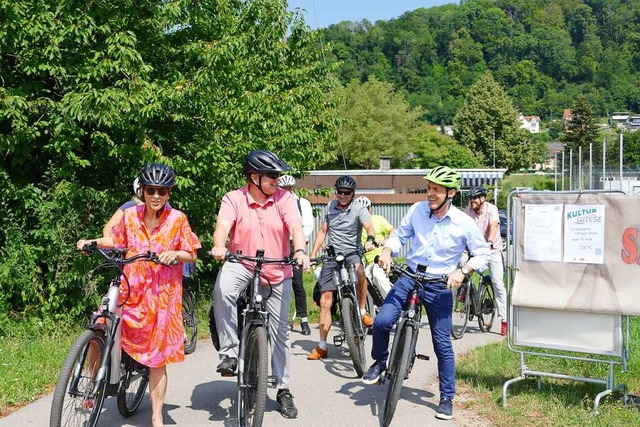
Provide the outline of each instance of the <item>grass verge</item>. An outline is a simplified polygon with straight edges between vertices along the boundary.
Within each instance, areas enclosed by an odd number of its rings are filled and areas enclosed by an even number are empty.
[[[559,426],[625,426],[640,425],[640,413],[636,404],[622,405],[620,393],[601,399],[598,415],[593,415],[594,401],[597,394],[606,388],[602,385],[542,377],[540,390],[534,377],[509,386],[506,409],[502,405],[502,388],[505,381],[519,376],[519,356],[508,349],[503,341],[473,350],[459,359],[457,365],[458,390],[468,396],[463,405],[500,427]],[[525,360],[529,369],[591,378],[606,379],[607,369],[604,364],[565,360],[549,357],[530,357]],[[627,383],[630,395],[638,395],[640,391],[640,353],[635,345],[640,338],[640,318],[632,318],[631,335],[631,352],[626,373],[621,373],[621,367],[615,370],[617,383]]]

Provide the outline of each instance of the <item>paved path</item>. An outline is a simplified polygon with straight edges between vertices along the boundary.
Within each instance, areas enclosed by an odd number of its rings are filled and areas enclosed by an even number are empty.
[[[357,378],[345,345],[341,348],[330,346],[329,359],[322,361],[306,361],[306,354],[317,344],[318,332],[317,326],[312,328],[312,336],[302,336],[298,330],[291,332],[292,348],[292,373],[291,388],[300,415],[294,420],[284,419],[277,410],[274,389],[269,390],[264,426],[308,427],[319,426],[380,426],[386,393],[386,386],[366,386]],[[210,425],[236,426],[235,404],[236,388],[235,379],[225,379],[214,372],[219,359],[209,340],[200,340],[196,352],[186,357],[185,363],[172,365],[168,368],[169,384],[164,409],[164,422],[166,426],[206,426]],[[405,382],[392,425],[405,427],[422,426],[474,427],[490,425],[488,421],[479,419],[471,413],[464,411],[461,404],[454,405],[454,419],[448,422],[435,419],[434,413],[438,403],[438,388],[436,376],[436,362],[427,325],[424,325],[420,334],[417,351],[431,356],[430,362],[417,360],[410,377]],[[47,426],[52,395],[50,394],[0,420],[0,427]],[[106,410],[100,418],[99,426],[150,426],[150,401],[147,394],[135,416],[123,419],[117,411],[114,398],[108,398],[105,403]],[[453,341],[457,356],[476,346],[500,340],[499,323],[489,333],[483,335],[473,324],[461,340]],[[367,341],[367,355],[370,351],[371,337]]]

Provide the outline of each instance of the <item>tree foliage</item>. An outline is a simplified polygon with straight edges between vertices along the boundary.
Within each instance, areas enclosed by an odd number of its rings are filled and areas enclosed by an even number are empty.
[[[355,77],[364,83],[370,75],[395,84],[398,90],[406,90],[410,105],[422,107],[425,119],[430,123],[451,122],[469,87],[489,69],[512,98],[514,107],[526,115],[539,115],[545,121],[561,117],[563,111],[581,94],[588,95],[596,114],[605,115],[613,111],[640,111],[640,50],[638,45],[640,2],[612,0],[590,1],[586,0],[540,1],[527,2],[520,0],[467,0],[454,4],[416,9],[390,21],[364,22],[343,22],[321,30],[331,49],[329,59],[342,61],[339,75],[344,85]]]
[[[325,161],[334,144],[337,121],[332,91],[336,83],[332,76],[333,66],[325,66],[315,38],[301,18],[286,11],[285,0],[138,0],[80,2],[72,0],[18,1],[0,0],[0,151],[3,157],[0,169],[0,207],[9,223],[0,232],[1,282],[0,311],[35,308],[45,313],[79,312],[94,304],[85,297],[96,283],[85,276],[87,262],[73,250],[77,238],[97,236],[112,212],[130,195],[131,182],[144,162],[157,160],[172,164],[179,177],[170,203],[186,212],[194,229],[207,247],[221,194],[241,182],[241,160],[250,149],[263,148],[276,150],[299,174]]]
[[[591,105],[585,96],[579,96],[575,101],[571,110],[571,118],[568,122],[563,137],[563,141],[565,142],[567,149],[572,149],[577,150],[579,146],[587,147],[591,144],[595,143],[598,135],[598,130]]]
[[[520,128],[520,124],[517,120],[518,113],[504,91],[495,80],[490,72],[487,72],[470,87],[463,105],[458,111],[454,119],[454,137],[463,146],[469,147],[485,166],[490,164],[500,168],[515,169],[526,167],[539,160],[544,153],[544,146],[529,139],[527,133]]]

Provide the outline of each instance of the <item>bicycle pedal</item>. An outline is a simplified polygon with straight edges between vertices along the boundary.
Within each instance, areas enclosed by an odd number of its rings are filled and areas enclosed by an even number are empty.
[[[427,361],[430,360],[430,356],[422,354],[416,354],[416,357],[421,360]]]
[[[340,336],[334,336],[333,339],[333,344],[338,347],[342,346],[343,342],[343,338]]]

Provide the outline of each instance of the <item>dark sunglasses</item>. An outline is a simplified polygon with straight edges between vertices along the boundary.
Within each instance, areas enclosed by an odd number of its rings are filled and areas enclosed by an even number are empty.
[[[160,188],[149,187],[145,188],[146,195],[152,196],[156,194],[157,193],[160,197],[167,195],[169,191],[167,188],[162,187]]]
[[[351,190],[345,190],[347,191],[341,190],[336,190],[336,194],[339,195],[348,196],[353,194],[353,191]]]
[[[481,198],[483,196],[476,196],[472,197],[469,197],[469,200],[477,200]]]
[[[276,172],[273,172],[269,173],[264,173],[263,175],[271,179],[278,179],[280,177],[280,173]]]

